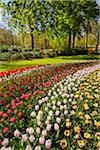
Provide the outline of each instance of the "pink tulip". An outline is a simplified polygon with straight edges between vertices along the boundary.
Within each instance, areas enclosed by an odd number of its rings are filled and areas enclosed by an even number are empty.
[[[51,120],[51,116],[47,116],[47,120],[50,121]]]
[[[51,109],[49,112],[50,117],[51,116],[53,115],[53,111]]]
[[[39,122],[41,120],[41,116],[37,115],[39,116],[36,117]]]
[[[60,112],[58,111],[56,111],[55,114],[57,116],[59,116]]]
[[[27,145],[25,150],[32,150],[32,149],[31,145]]]
[[[40,146],[36,146],[34,150],[41,150],[41,147]]]
[[[14,131],[14,135],[17,139],[18,138],[20,134],[21,133],[17,130]]]
[[[42,100],[39,100],[38,103],[40,106],[42,104]]]
[[[54,104],[52,107],[52,110],[55,110],[56,108],[56,106]]]
[[[48,111],[48,107],[46,107],[45,109],[46,113]]]
[[[67,115],[68,113],[68,111],[66,109],[64,112],[64,115]]]
[[[52,126],[51,124],[47,124],[47,129],[46,127],[47,131],[50,131]]]
[[[47,105],[49,108],[51,104],[49,103],[47,103]]]
[[[2,145],[6,147],[7,146],[9,142],[8,138],[5,138],[2,143]]]
[[[63,110],[63,105],[61,105],[60,108],[60,110]]]
[[[34,135],[31,135],[29,138],[30,142],[33,143],[35,139]]]
[[[46,125],[50,123],[49,120],[46,120],[45,123]]]
[[[41,126],[41,121],[38,120],[37,123],[38,126]]]
[[[47,135],[47,131],[45,130],[43,130],[42,133],[43,136],[46,136]]]
[[[60,116],[59,118],[58,116],[56,119],[56,122],[60,124],[61,120]]]
[[[27,141],[27,136],[28,135],[24,134],[22,136],[22,141],[25,142]]]
[[[50,149],[52,144],[51,140],[49,138],[47,141],[46,139],[45,145],[46,149]]]
[[[40,137],[39,139],[39,143],[42,144],[46,143],[45,142],[45,138],[44,137]]]
[[[36,114],[33,110],[31,113],[31,117],[35,118],[34,117],[36,116]]]
[[[36,133],[39,134],[40,134],[40,130],[39,126],[36,130]]]
[[[59,126],[56,122],[54,125],[54,130],[57,131],[59,130]]]
[[[28,133],[29,133],[29,129],[31,128],[27,128],[26,131]]]
[[[60,100],[57,104],[59,107],[61,104]]]
[[[34,129],[33,128],[29,128],[29,133],[31,136],[34,132]]]
[[[36,111],[40,110],[39,109],[39,105],[36,105],[35,108]]]
[[[49,98],[51,95],[51,93],[48,93]]]

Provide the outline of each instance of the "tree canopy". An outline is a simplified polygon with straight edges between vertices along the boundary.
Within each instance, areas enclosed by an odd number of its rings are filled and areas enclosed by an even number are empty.
[[[65,37],[68,37],[68,43],[67,45],[69,49],[75,45],[75,36],[80,37],[85,34],[87,35],[91,31],[91,27],[93,23],[98,21],[99,15],[99,7],[96,1],[96,0],[47,0],[10,0],[6,5],[3,1],[1,6],[3,11],[3,17],[8,16],[8,25],[12,27],[13,29],[17,29],[17,31],[22,33],[26,32],[30,33],[31,40],[31,44],[32,50],[34,47],[34,36],[35,32],[42,33],[43,33],[44,37],[44,43],[46,49],[46,35],[53,37],[54,36],[60,37],[65,35]]]

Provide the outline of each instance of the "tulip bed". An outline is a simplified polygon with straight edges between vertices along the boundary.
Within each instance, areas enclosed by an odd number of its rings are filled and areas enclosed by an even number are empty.
[[[38,69],[32,69],[28,68],[21,76],[19,72],[13,76],[14,75],[7,76],[2,78],[0,85],[0,144],[1,150],[5,149],[10,150],[47,150],[45,149],[58,150],[65,149],[71,150],[82,149],[87,150],[87,148],[92,150],[99,149],[100,143],[99,141],[100,135],[98,128],[100,126],[98,114],[99,113],[98,109],[99,93],[99,70],[100,66],[98,62],[87,62],[89,63],[67,64],[63,64],[41,67]]]

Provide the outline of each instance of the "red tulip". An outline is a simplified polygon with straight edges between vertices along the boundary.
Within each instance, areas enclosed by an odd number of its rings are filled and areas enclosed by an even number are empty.
[[[5,113],[4,112],[3,117],[7,118],[5,117],[7,117],[9,116]]]
[[[14,110],[15,115],[18,111],[19,110]]]
[[[18,118],[21,118],[22,117],[22,113],[20,111],[18,114]]]
[[[9,129],[8,128],[4,128],[3,132],[5,133],[5,134],[9,132]]]
[[[10,106],[10,104],[6,105],[6,108],[9,108]]]
[[[0,111],[0,117],[3,116],[4,112]]]
[[[1,100],[1,104],[5,104],[6,102],[6,100]]]
[[[14,123],[16,120],[16,118],[15,117],[11,117],[10,120],[10,122]]]
[[[12,105],[12,109],[15,109],[17,107],[14,105]]]
[[[1,146],[2,142],[0,139],[0,144]]]
[[[9,114],[13,113],[12,112],[12,110],[10,109],[6,112]]]

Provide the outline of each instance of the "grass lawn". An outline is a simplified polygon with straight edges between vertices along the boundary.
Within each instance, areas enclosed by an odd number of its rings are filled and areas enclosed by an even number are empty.
[[[0,71],[5,71],[14,69],[22,67],[35,65],[48,64],[64,63],[75,63],[88,61],[92,59],[100,59],[100,56],[94,55],[88,56],[90,55],[78,55],[76,56],[63,56],[52,58],[44,58],[40,59],[28,60],[22,60],[10,62],[5,62],[0,64]]]

